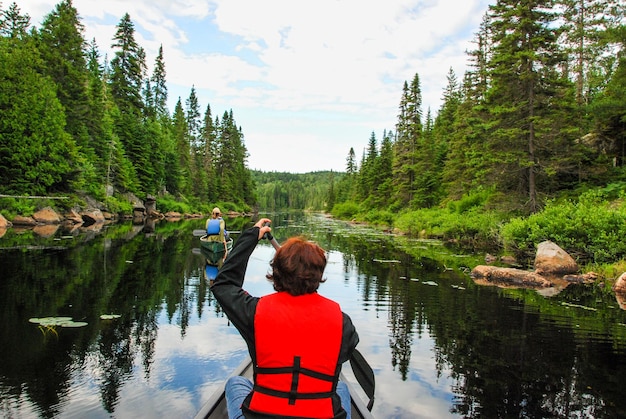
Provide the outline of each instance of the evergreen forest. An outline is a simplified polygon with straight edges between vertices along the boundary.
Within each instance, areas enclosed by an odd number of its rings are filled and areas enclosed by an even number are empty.
[[[209,104],[202,110],[193,87],[183,104],[180,97],[172,114],[167,108],[166,65],[162,49],[150,68],[141,45],[136,44],[131,16],[122,16],[112,43],[116,54],[109,59],[100,55],[94,41],[85,41],[79,15],[70,0],[63,0],[36,29],[14,3],[0,13],[0,193],[12,195],[45,195],[82,191],[112,205],[119,204],[118,194],[158,195],[169,207],[178,202],[197,209],[207,202],[223,202],[239,208],[324,210],[338,217],[383,225],[406,233],[437,237],[472,245],[490,244],[518,252],[530,251],[538,241],[550,239],[575,254],[595,262],[616,261],[626,257],[626,244],[620,244],[626,230],[626,56],[626,5],[620,0],[496,0],[486,11],[467,56],[469,67],[462,76],[449,69],[439,110],[423,109],[419,70],[400,87],[396,126],[377,135],[375,128],[363,144],[347,149],[345,172],[269,173],[248,170],[243,128],[237,126],[232,109],[214,117]]]
[[[153,65],[146,62],[144,49],[136,42],[133,22],[127,13],[119,21],[112,45],[114,57],[102,57],[94,40],[90,42],[83,38],[84,28],[71,0],[63,0],[47,15],[40,28],[31,26],[30,17],[21,13],[15,2],[0,12],[0,193],[11,196],[84,193],[104,202],[115,210],[122,206],[122,195],[129,192],[144,198],[148,195],[166,197],[184,204],[183,209],[197,208],[217,202],[229,202],[244,208],[254,205],[254,189],[250,172],[246,166],[247,153],[241,127],[237,126],[232,109],[214,116],[209,104],[202,110],[193,85],[184,103],[180,97],[172,114],[167,107],[168,96],[164,53],[162,47]],[[19,202],[3,200],[3,205],[19,206]]]

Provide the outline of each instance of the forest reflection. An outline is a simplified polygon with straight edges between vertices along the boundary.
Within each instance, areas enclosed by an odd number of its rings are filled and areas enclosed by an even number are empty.
[[[274,234],[280,241],[292,235],[305,235],[325,248],[329,253],[328,279],[320,291],[339,301],[358,326],[361,349],[377,372],[377,400],[374,410],[376,417],[570,417],[575,416],[626,417],[626,404],[619,392],[626,362],[626,318],[607,292],[592,286],[574,286],[549,300],[529,290],[508,290],[476,286],[466,273],[471,265],[480,263],[480,256],[465,255],[436,243],[399,238],[365,228],[306,214],[281,214],[274,216]],[[27,232],[3,236],[0,255],[3,277],[0,286],[1,333],[12,338],[0,348],[0,413],[6,417],[61,417],[192,416],[215,384],[221,381],[238,362],[246,349],[214,300],[205,277],[205,260],[191,232],[202,220],[149,226],[117,225],[106,228],[99,234],[40,239]],[[249,267],[249,292],[258,295],[272,291],[264,277],[273,250],[263,242]],[[55,315],[83,319],[89,325],[75,330],[37,328],[28,322],[28,318]],[[229,219],[229,230],[238,232],[251,224],[251,219]],[[100,320],[101,314],[121,314],[118,320]],[[20,250],[27,245],[38,244],[42,250]],[[153,410],[137,407],[149,401]],[[183,394],[184,404],[173,402]]]

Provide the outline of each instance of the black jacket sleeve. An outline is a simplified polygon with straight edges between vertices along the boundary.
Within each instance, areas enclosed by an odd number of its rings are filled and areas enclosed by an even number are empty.
[[[220,270],[211,289],[215,297],[232,323],[237,328],[249,347],[254,344],[254,316],[259,298],[251,296],[242,288],[249,259],[258,242],[259,227],[252,227],[240,235]]]

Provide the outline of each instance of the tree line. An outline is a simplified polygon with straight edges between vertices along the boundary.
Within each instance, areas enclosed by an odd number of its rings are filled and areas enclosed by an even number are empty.
[[[616,0],[533,0],[527,1],[499,0],[489,7],[474,38],[474,48],[467,53],[470,65],[461,81],[450,68],[441,106],[434,118],[429,107],[424,115],[419,72],[403,86],[395,130],[385,130],[379,139],[373,131],[360,157],[352,147],[346,157],[346,175],[329,190],[328,201],[341,211],[353,212],[381,209],[392,212],[432,208],[483,191],[488,191],[490,206],[526,215],[538,211],[546,199],[625,180],[624,161],[626,154],[626,47],[625,4]]]
[[[321,172],[301,175],[254,172],[247,169],[247,152],[241,127],[237,126],[232,110],[215,117],[209,104],[202,112],[194,86],[184,104],[180,97],[171,116],[168,108],[164,52],[161,48],[150,72],[146,63],[145,52],[135,41],[133,24],[128,13],[121,18],[112,42],[113,58],[102,57],[94,40],[87,42],[83,36],[84,29],[71,0],[63,0],[36,29],[15,3],[0,13],[0,190],[3,194],[41,195],[80,190],[107,201],[119,193],[170,194],[193,205],[221,201],[270,209],[293,208],[324,209],[351,206],[360,211],[385,210],[396,214],[410,209],[431,208],[487,190],[491,206],[522,213],[535,213],[547,198],[622,181],[626,137],[626,30],[624,26],[625,6],[617,0],[535,0],[521,3],[510,0],[500,0],[487,9],[468,55],[470,66],[461,79],[450,69],[441,106],[434,117],[430,109],[423,110],[419,72],[402,87],[396,126],[378,137],[373,131],[360,157],[352,147],[347,156],[345,173]]]
[[[94,40],[86,42],[80,17],[71,0],[63,0],[45,18],[40,28],[31,27],[30,17],[22,13],[15,2],[0,12],[0,192],[14,195],[47,195],[66,192],[83,191],[104,201],[113,200],[120,194],[130,192],[143,196],[168,194],[195,206],[218,201],[248,206],[255,204],[254,185],[247,164],[247,152],[241,127],[237,126],[232,110],[225,111],[221,117],[213,115],[209,104],[202,111],[194,86],[183,103],[180,97],[171,116],[167,106],[168,96],[164,52],[162,46],[149,72],[145,51],[135,40],[134,24],[127,13],[119,20],[111,46],[114,52],[112,57],[102,57]]]

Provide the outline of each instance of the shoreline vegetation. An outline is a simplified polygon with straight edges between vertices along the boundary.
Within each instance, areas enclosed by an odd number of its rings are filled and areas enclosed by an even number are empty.
[[[528,266],[538,244],[547,240],[554,242],[574,258],[581,268],[581,274],[593,272],[597,275],[596,283],[603,283],[610,288],[621,274],[626,271],[626,244],[622,239],[626,234],[626,202],[621,191],[616,194],[613,190],[622,190],[614,185],[608,187],[585,192],[575,199],[552,200],[540,211],[527,216],[523,216],[497,208],[492,201],[497,197],[493,194],[469,195],[458,201],[451,201],[444,207],[410,210],[394,213],[388,210],[365,209],[354,201],[337,204],[329,211],[323,211],[334,218],[355,223],[363,223],[392,234],[438,240],[468,252],[485,254],[486,262],[503,261],[513,262],[519,266]],[[206,217],[212,207],[217,204],[229,216],[250,215],[253,211],[233,203],[221,202],[194,207],[178,201],[171,196],[141,199],[131,194],[116,196],[112,206],[81,194],[60,196],[14,197],[4,196],[0,212],[0,230],[17,227],[69,224],[75,226],[97,224],[132,219],[136,222],[163,219],[171,221]]]
[[[80,15],[70,0],[62,0],[37,28],[15,3],[0,11],[0,79],[4,84],[0,96],[0,193],[0,213],[12,222],[29,217],[47,207],[66,218],[97,223],[110,218],[201,216],[217,205],[225,212],[248,214],[259,208],[271,213],[288,209],[322,211],[338,219],[368,223],[391,233],[437,239],[475,253],[483,252],[526,260],[545,240],[557,244],[577,261],[583,272],[596,271],[598,281],[615,281],[626,269],[626,94],[626,10],[613,1],[597,2],[592,9],[505,1],[489,6],[468,55],[469,67],[460,78],[450,67],[440,109],[424,108],[419,71],[401,87],[396,125],[377,136],[373,130],[365,146],[348,149],[345,171],[296,174],[249,170],[244,135],[230,108],[220,115],[207,103],[204,112],[193,84],[186,99],[179,97],[173,112],[167,106],[166,53],[161,46],[151,67],[144,49],[137,43],[133,21],[127,12],[117,23],[110,57],[102,56],[96,43],[85,40]]]

